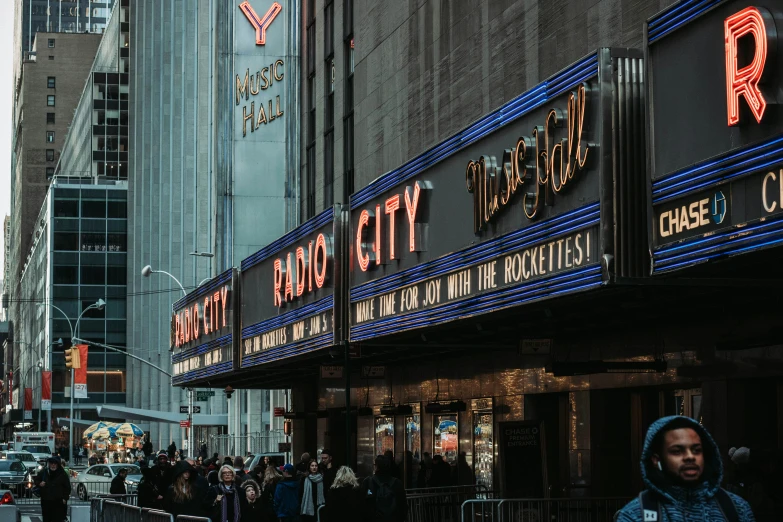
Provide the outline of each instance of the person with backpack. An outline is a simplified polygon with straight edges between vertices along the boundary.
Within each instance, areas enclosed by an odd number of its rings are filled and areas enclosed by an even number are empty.
[[[641,463],[641,473],[647,489],[615,514],[615,522],[756,522],[749,504],[738,496],[728,492],[720,487],[723,476],[723,464],[718,447],[707,430],[692,418],[680,416],[661,418],[650,426],[643,447]]]
[[[364,503],[364,522],[404,522],[407,518],[407,499],[405,490],[402,482],[391,475],[391,464],[386,456],[378,455],[375,460],[375,472],[373,476],[365,478],[360,489],[360,497]]]

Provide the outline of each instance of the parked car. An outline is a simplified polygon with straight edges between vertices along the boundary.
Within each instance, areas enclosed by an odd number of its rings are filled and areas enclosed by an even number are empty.
[[[97,464],[88,468],[84,471],[78,474],[73,481],[78,497],[82,500],[88,500],[90,496],[102,494],[109,494],[111,482],[118,473],[120,469],[128,469],[128,474],[125,480],[127,494],[134,493],[137,485],[142,476],[140,468],[136,465],[122,464]]]
[[[20,494],[32,480],[30,472],[22,462],[17,460],[9,460],[0,460],[0,488],[7,488],[15,491]]]
[[[275,468],[285,464],[286,454],[284,453],[271,453],[263,453],[251,454],[246,457],[244,461],[246,471],[251,471],[264,460],[265,457],[269,457],[270,462]]]
[[[0,489],[0,505],[15,505],[16,503],[15,497],[11,491],[6,489]],[[18,517],[19,519],[22,517]]]
[[[40,464],[32,453],[25,451],[5,451],[0,453],[0,460],[12,460],[21,461],[30,472],[31,474],[35,475],[43,469],[43,464]]]

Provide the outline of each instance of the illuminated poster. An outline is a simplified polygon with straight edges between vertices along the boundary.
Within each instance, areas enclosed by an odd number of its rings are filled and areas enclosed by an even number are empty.
[[[375,455],[383,455],[387,451],[394,453],[394,417],[390,416],[377,416],[375,419]]]
[[[493,468],[494,446],[493,415],[491,411],[473,411],[473,424],[474,468],[476,483],[485,486],[488,490],[492,490],[493,486]]]
[[[456,414],[450,414],[448,415],[437,415],[433,416],[433,455],[443,455],[443,460],[451,465],[456,465],[458,456],[458,423]]]

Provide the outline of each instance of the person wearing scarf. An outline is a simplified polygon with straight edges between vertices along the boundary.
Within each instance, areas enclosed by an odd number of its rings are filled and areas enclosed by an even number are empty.
[[[241,516],[240,496],[234,483],[236,475],[232,466],[225,465],[220,468],[219,473],[220,483],[212,488],[215,496],[211,518],[213,522],[240,522]]]
[[[308,466],[309,473],[303,479],[301,510],[300,511],[303,521],[315,521],[317,518],[318,508],[325,504],[324,489],[324,477],[319,471],[317,460],[311,460]]]

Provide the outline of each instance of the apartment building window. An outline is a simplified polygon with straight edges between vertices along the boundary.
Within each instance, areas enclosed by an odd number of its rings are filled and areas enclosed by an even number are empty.
[[[334,182],[334,99],[335,81],[334,58],[334,4],[333,0],[326,0],[324,11],[324,27],[325,43],[324,47],[325,59],[325,96],[326,100],[325,107],[324,138],[324,206],[328,207],[333,204]]]
[[[307,43],[307,85],[308,89],[307,96],[308,120],[306,158],[307,158],[306,175],[304,190],[305,195],[303,209],[303,221],[312,217],[315,213],[315,140],[315,50],[315,0],[307,0],[307,27],[306,31]]]
[[[55,124],[55,113],[47,113],[46,123],[49,124]]]
[[[55,88],[56,82],[56,77],[51,77],[51,76],[47,78],[47,88]]]
[[[46,170],[46,175],[47,179],[53,178],[55,169],[52,167],[47,167]]]
[[[353,93],[354,67],[353,7],[353,0],[344,0],[343,13],[343,22],[344,30],[343,34],[344,50],[344,105],[343,128],[343,154],[344,168],[343,199],[347,202],[355,189],[354,160],[354,97]]]
[[[48,39],[48,47],[50,48],[54,48],[55,46],[55,39]]]
[[[53,131],[46,131],[46,139],[47,143],[53,143],[55,138],[55,132]]]
[[[47,95],[47,106],[54,107],[55,105],[55,95]]]
[[[46,160],[49,162],[54,161],[54,149],[46,149]]]

